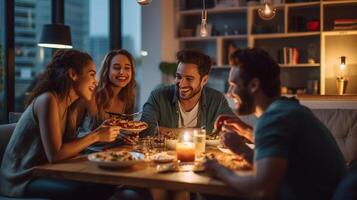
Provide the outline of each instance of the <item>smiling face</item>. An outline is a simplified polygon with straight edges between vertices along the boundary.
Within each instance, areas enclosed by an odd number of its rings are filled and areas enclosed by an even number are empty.
[[[233,99],[234,102],[236,106],[237,112],[240,115],[248,115],[253,113],[253,96],[250,92],[248,88],[244,86],[242,79],[240,77],[240,72],[241,74],[239,67],[232,67],[230,71],[229,78],[229,85],[228,96]]]
[[[96,77],[96,69],[95,65],[91,60],[82,70],[81,74],[76,74],[76,79],[74,80],[73,87],[77,95],[87,101],[91,100],[92,96],[97,84]]]
[[[123,88],[128,85],[132,78],[132,68],[133,68],[132,64],[127,56],[121,54],[117,54],[119,55],[114,56],[112,60],[111,59],[109,74],[108,74],[110,82],[115,87]]]
[[[206,75],[201,78],[201,77],[198,71],[198,66],[195,64],[183,63],[179,63],[176,73],[176,77],[175,80],[177,88],[178,88],[179,94],[180,99],[184,100],[188,100],[196,96],[201,94],[202,89],[207,82],[208,78],[208,75]]]

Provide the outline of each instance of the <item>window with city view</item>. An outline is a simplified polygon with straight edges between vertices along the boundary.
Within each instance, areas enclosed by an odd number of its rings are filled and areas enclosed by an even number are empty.
[[[45,0],[15,0],[15,111],[20,112],[24,111],[27,96],[36,82],[37,78],[51,58],[52,49],[40,47],[37,46],[41,33],[43,25],[51,23],[51,1]],[[75,0],[65,0],[65,24],[70,26],[72,39],[73,47],[80,50],[89,52],[92,56],[98,68],[102,59],[109,49],[108,26],[108,21],[109,9],[108,0],[85,0],[81,1]]]
[[[29,93],[36,82],[38,76],[43,71],[51,56],[51,49],[47,49],[42,47],[38,47],[37,43],[41,35],[42,27],[45,24],[51,23],[51,1],[45,0],[15,0],[15,24],[14,22],[15,30],[15,102],[15,111],[20,112],[24,111],[26,98]]]
[[[73,48],[88,52],[93,58],[98,70],[102,60],[109,49],[109,0],[65,0],[65,24],[70,26],[71,30],[72,38]]]

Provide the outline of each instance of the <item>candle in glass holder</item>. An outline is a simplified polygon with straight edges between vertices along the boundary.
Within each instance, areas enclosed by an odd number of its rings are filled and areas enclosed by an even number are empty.
[[[181,161],[182,162],[194,162],[195,160],[195,144],[192,142],[178,142],[176,145],[176,149],[177,159]]]

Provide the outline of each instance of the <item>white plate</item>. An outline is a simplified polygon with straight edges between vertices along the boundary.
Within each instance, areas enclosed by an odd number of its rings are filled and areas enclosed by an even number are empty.
[[[229,154],[234,154],[230,149],[226,148],[222,147],[224,146],[218,145],[217,148],[224,153]]]
[[[158,154],[153,155],[152,160],[157,163],[165,163],[172,162],[175,158],[175,156],[171,155],[170,155],[166,152],[159,152],[161,153],[156,153]]]
[[[219,139],[213,140],[207,140],[206,138],[206,144],[210,146],[218,146],[220,144],[220,140]]]
[[[128,152],[133,156],[134,160],[126,161],[112,161],[104,160],[100,158],[98,158],[98,155],[103,156],[107,156],[111,153],[119,153],[121,152],[116,152],[106,151],[104,152],[100,152],[89,154],[87,158],[88,158],[88,160],[95,163],[99,166],[102,167],[117,168],[128,167],[138,163],[143,162],[145,157],[144,154],[143,154],[136,152]]]

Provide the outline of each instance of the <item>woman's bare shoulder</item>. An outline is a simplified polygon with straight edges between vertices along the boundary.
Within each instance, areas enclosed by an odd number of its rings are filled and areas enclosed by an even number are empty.
[[[46,92],[40,95],[36,98],[35,106],[35,110],[37,108],[44,108],[49,106],[53,106],[57,104],[57,99],[55,95],[53,93],[49,92]]]

